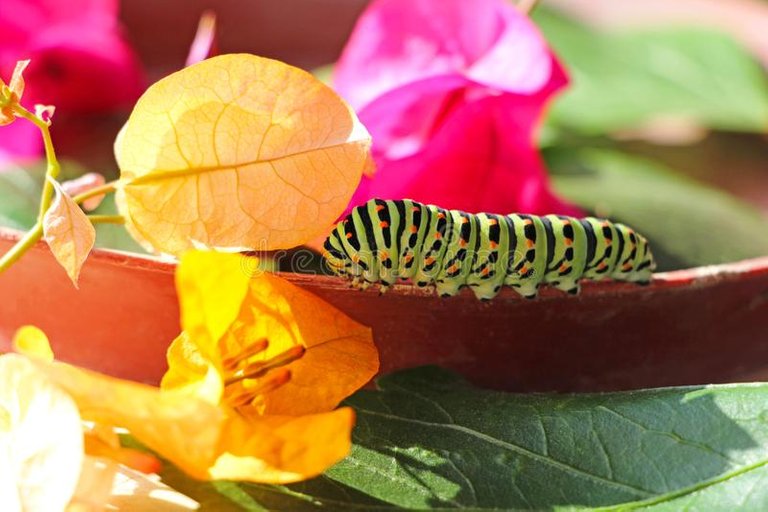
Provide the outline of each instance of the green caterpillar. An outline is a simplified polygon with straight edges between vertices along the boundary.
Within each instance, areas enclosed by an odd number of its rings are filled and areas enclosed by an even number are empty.
[[[503,285],[510,286],[526,298],[536,298],[539,283],[546,283],[571,294],[579,293],[579,279],[599,280],[607,278],[647,285],[656,266],[646,239],[625,225],[591,217],[581,219],[555,215],[539,216],[520,214],[500,215],[483,213],[471,214],[456,210],[447,210],[409,200],[386,200],[374,199],[355,209],[339,223],[324,243],[323,257],[334,273],[352,278],[352,285],[363,289],[379,281],[383,292],[400,278],[413,280],[420,288],[434,283],[439,296],[453,296],[464,286],[469,286],[480,300],[489,300],[496,296]]]

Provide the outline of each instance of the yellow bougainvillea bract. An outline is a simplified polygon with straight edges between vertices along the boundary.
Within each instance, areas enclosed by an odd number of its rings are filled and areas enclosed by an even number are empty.
[[[193,247],[238,248],[265,250],[295,247],[324,233],[345,208],[364,171],[370,168],[370,136],[350,108],[335,92],[308,73],[278,61],[245,54],[219,56],[190,66],[155,83],[140,99],[114,146],[121,174],[116,200],[132,234],[154,251],[177,255]]]
[[[244,256],[210,252],[191,252],[183,255],[177,274],[177,288],[180,296],[183,334],[172,343],[168,353],[169,369],[160,386],[166,391],[188,391],[198,398],[232,409],[249,424],[259,425],[272,437],[291,439],[290,450],[281,447],[283,467],[264,467],[256,472],[273,481],[285,482],[300,478],[300,474],[292,474],[288,468],[301,469],[304,478],[320,471],[335,457],[340,458],[348,453],[354,415],[350,408],[341,408],[329,413],[339,402],[371,379],[378,369],[378,356],[370,331],[317,297],[269,273],[249,275],[244,269],[253,267],[243,262]],[[226,437],[228,456],[219,458],[209,472],[219,478],[239,479],[254,469],[254,459],[238,456],[238,443],[259,446],[259,442],[238,431],[235,425]],[[223,284],[230,290],[230,294],[222,294]]]
[[[163,389],[198,386],[198,395],[237,406],[231,400],[235,394],[239,400],[250,391],[263,387],[270,374],[256,370],[276,366],[291,373],[288,382],[265,394],[256,393],[238,411],[242,414],[274,414],[289,415],[308,414],[330,410],[372,378],[378,369],[378,355],[370,329],[356,322],[314,295],[270,273],[248,274],[242,270],[251,266],[241,262],[246,256],[209,252],[193,252],[183,255],[177,274],[177,288],[180,296],[183,334],[172,343],[168,353],[169,369],[162,382]],[[254,373],[259,376],[251,379],[239,377]],[[223,294],[223,282],[231,293]],[[218,374],[218,379],[211,379],[211,372]],[[299,348],[299,357],[291,357]],[[207,274],[211,279],[199,279]]]

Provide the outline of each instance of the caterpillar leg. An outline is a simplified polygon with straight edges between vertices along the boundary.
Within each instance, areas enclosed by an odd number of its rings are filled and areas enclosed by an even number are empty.
[[[381,281],[380,284],[379,291],[379,295],[382,295],[387,292],[394,283],[390,283],[385,281]]]
[[[461,287],[457,279],[453,279],[449,280],[438,280],[435,285],[437,294],[441,297],[450,297],[456,295],[459,291]]]
[[[485,301],[493,299],[499,292],[501,288],[501,284],[497,284],[492,282],[485,282],[478,286],[472,288],[475,295],[479,300]]]
[[[562,280],[556,283],[552,283],[555,288],[571,295],[578,295],[580,292],[580,285],[577,281],[573,280]]]
[[[529,283],[524,283],[517,286],[512,286],[515,291],[527,299],[535,299],[538,295],[538,288],[537,284]]]

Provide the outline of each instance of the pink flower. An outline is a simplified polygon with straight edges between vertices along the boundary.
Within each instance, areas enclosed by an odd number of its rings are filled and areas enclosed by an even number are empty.
[[[24,59],[32,59],[25,73],[26,89],[23,103],[29,108],[36,103],[54,105],[62,112],[78,114],[105,111],[131,106],[144,89],[144,77],[137,57],[121,35],[118,24],[118,0],[3,0],[0,14],[0,77],[9,77],[17,61]],[[12,155],[26,156],[40,151],[39,132],[17,128],[20,136],[10,136],[4,129],[0,138],[0,157]],[[23,138],[20,133],[29,134]]]
[[[568,83],[567,76],[532,22],[505,0],[375,0],[361,16],[335,70],[336,89],[349,101],[373,136],[377,172],[373,178],[364,178],[350,204],[350,208],[374,197],[389,199],[406,198],[470,211],[580,214],[578,209],[558,199],[550,189],[546,172],[534,144],[534,131],[551,96]]]

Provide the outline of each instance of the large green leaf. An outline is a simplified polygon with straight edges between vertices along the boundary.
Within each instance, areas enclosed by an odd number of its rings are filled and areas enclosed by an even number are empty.
[[[248,510],[385,510],[396,506],[413,509],[540,510],[591,507],[643,508],[654,510],[679,510],[687,506],[719,510],[768,509],[768,486],[764,485],[768,460],[768,383],[674,388],[603,394],[565,395],[512,394],[475,388],[454,374],[434,367],[401,372],[378,379],[378,390],[361,391],[347,401],[358,414],[352,454],[320,478],[302,484],[281,486],[223,483],[189,485],[177,472],[164,480],[214,509],[225,504]]]
[[[550,113],[550,122],[584,133],[597,134],[631,127],[659,116],[678,116],[721,129],[765,132],[768,127],[768,81],[764,72],[748,53],[728,36],[709,30],[677,27],[639,33],[601,33],[545,9],[536,9],[534,17],[550,43],[566,65],[572,78],[571,87],[555,103]]]
[[[38,163],[27,167],[11,166],[4,168],[0,174],[0,226],[21,230],[26,230],[32,227],[36,221],[45,173],[44,163]],[[99,224],[95,226],[97,235],[96,247],[120,250],[129,252],[146,253],[141,247],[128,233],[124,226],[108,224]],[[75,178],[86,171],[74,162],[62,162],[63,171],[59,181]],[[114,196],[110,193],[97,209],[91,213],[101,215],[115,215],[117,211],[114,201]]]
[[[752,207],[725,193],[682,176],[650,161],[607,150],[579,149],[549,149],[544,153],[558,193],[591,212],[632,226],[649,238],[661,270],[666,270],[733,261],[768,254],[768,220]]]

